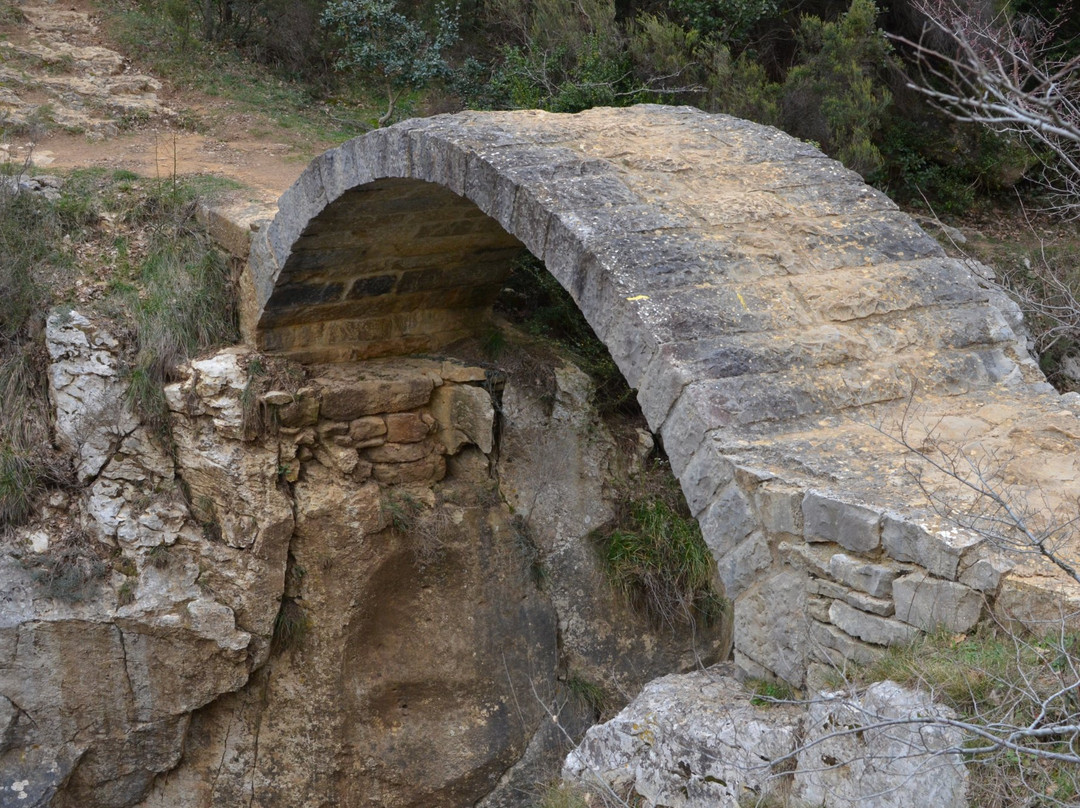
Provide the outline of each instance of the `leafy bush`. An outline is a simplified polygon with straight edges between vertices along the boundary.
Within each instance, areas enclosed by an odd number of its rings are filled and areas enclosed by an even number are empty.
[[[931,118],[916,121],[893,112],[883,128],[878,144],[884,163],[867,177],[871,182],[886,191],[898,202],[917,207],[929,206],[937,213],[960,214],[970,209],[979,197],[996,195],[1015,186],[1034,162],[1033,153],[1011,135],[980,128],[964,128]]]
[[[890,49],[882,31],[876,27],[877,9],[872,0],[852,0],[850,9],[835,22],[826,22],[812,15],[803,16],[797,32],[799,63],[790,70],[784,82],[781,118],[787,131],[820,144],[823,150],[865,176],[882,166],[882,157],[874,142],[892,98],[882,75],[889,65]]]
[[[392,0],[330,0],[322,15],[322,22],[341,43],[334,67],[377,86],[385,93],[387,109],[379,119],[379,125],[384,125],[392,119],[403,93],[421,89],[438,79],[446,79],[452,72],[443,52],[454,45],[458,38],[458,14],[442,3],[436,7],[434,31],[428,32],[416,21],[403,14]]]
[[[614,0],[539,0],[531,4],[518,0],[500,0],[493,4],[490,13],[496,27],[503,30],[509,41],[501,50],[501,58],[493,73],[488,94],[496,106],[512,108],[539,108],[560,112],[574,112],[600,105],[621,106],[640,100],[641,84],[635,80],[630,57],[624,47],[624,35],[616,21]]]
[[[682,20],[687,28],[700,32],[703,36],[717,39],[725,43],[740,43],[745,41],[756,26],[763,21],[776,16],[781,12],[778,0],[672,0],[670,6],[673,13]]]

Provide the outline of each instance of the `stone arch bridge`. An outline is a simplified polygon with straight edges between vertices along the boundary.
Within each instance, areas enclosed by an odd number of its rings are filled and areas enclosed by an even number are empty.
[[[255,233],[246,274],[243,326],[247,340],[263,350],[318,364],[437,351],[482,324],[515,255],[527,247],[572,295],[637,395],[652,431],[658,432],[715,559],[734,610],[735,658],[745,672],[802,683],[813,663],[871,659],[882,647],[939,625],[966,632],[988,607],[1029,621],[1055,615],[1062,587],[1055,569],[1030,553],[1006,559],[1000,551],[1011,541],[1030,551],[1029,537],[1051,528],[1063,510],[1072,519],[1080,487],[1080,396],[1057,396],[1027,353],[1019,311],[988,282],[981,267],[952,259],[885,196],[810,146],[767,127],[686,108],[640,106],[563,115],[538,112],[464,113],[407,122],[357,138],[318,157],[280,200],[276,219]],[[979,489],[1006,496],[1025,524],[1002,524],[1001,503]],[[1053,533],[1057,555],[1075,564],[1075,545]]]

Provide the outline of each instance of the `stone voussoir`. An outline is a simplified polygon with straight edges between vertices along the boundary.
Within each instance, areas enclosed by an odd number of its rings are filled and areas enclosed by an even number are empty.
[[[882,512],[865,506],[844,502],[827,493],[811,490],[804,495],[802,506],[804,525],[804,535],[808,541],[815,542],[821,541],[834,542],[851,551],[864,553],[875,550],[880,544]]]

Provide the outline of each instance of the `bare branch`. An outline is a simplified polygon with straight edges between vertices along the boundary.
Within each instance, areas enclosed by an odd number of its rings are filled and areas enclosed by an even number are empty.
[[[916,62],[920,75],[907,86],[923,94],[954,119],[983,125],[997,131],[1015,133],[1022,136],[1044,168],[1037,180],[1050,195],[1047,210],[1069,219],[1080,217],[1080,57],[1064,60],[1052,56],[1050,48],[1056,25],[1029,26],[1025,32],[1003,13],[988,19],[980,18],[975,11],[950,0],[922,0],[918,6],[928,20],[919,42],[895,35],[890,38],[907,49]],[[948,44],[944,47],[934,44],[943,40]]]

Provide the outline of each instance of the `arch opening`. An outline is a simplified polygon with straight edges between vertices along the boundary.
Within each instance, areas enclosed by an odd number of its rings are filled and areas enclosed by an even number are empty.
[[[354,361],[388,356],[432,352],[476,331],[488,317],[493,301],[525,246],[472,202],[433,182],[388,178],[360,185],[346,192],[311,220],[295,241],[258,322],[258,348],[305,362]]]
[[[492,775],[502,774],[514,788],[535,787],[536,761],[521,757],[522,697],[530,726],[537,721],[528,690],[543,690],[578,732],[605,713],[598,705],[578,703],[571,686],[599,687],[610,695],[632,693],[651,678],[725,656],[730,648],[730,621],[696,625],[663,624],[608,586],[602,558],[587,537],[602,521],[630,513],[629,503],[614,503],[607,475],[617,453],[640,464],[649,450],[598,435],[592,417],[568,410],[592,406],[578,371],[553,368],[549,395],[520,390],[495,403],[499,418],[517,418],[487,457],[473,449],[446,460],[446,474],[432,488],[436,509],[469,499],[448,493],[459,483],[477,484],[478,463],[497,486],[506,474],[514,491],[512,506],[473,503],[465,509],[476,524],[475,547],[460,537],[444,544],[448,555],[433,565],[416,567],[410,529],[394,539],[403,545],[389,562],[367,572],[372,590],[347,631],[350,665],[341,674],[350,714],[371,714],[371,721],[354,723],[343,744],[354,752],[369,751],[338,786],[348,802],[361,805],[366,787],[420,794],[418,804],[471,804],[493,788]],[[525,244],[467,198],[434,182],[386,177],[350,188],[310,218],[291,245],[258,320],[258,348],[342,375],[412,355],[465,358],[502,376],[507,363],[529,374],[544,362],[560,363],[559,347],[544,349],[536,337],[581,339],[589,344],[568,346],[603,388],[601,409],[616,410],[631,435],[646,425],[629,384],[567,290]],[[506,565],[496,575],[483,566],[508,551],[492,544],[491,530],[513,546],[525,505],[543,525],[534,550],[551,568],[537,573],[536,588],[550,606],[524,598],[511,616],[490,606],[491,631],[438,630],[438,621],[451,618],[472,601],[455,587],[469,577],[456,568],[473,567],[472,591],[512,577]],[[502,357],[492,356],[483,344],[498,318],[534,315],[537,306],[561,310],[572,324],[526,333]],[[461,726],[475,734],[450,763],[422,776],[403,762],[420,758],[421,739]],[[546,729],[563,725],[540,721],[530,748],[542,751],[548,776],[557,770],[564,738]],[[440,697],[407,659],[409,647],[446,646],[447,655],[426,672],[447,690]],[[473,683],[495,674],[473,671],[476,659],[499,659],[513,676],[508,697],[496,688],[480,693]],[[517,656],[489,647],[494,639],[537,628],[547,636],[523,637]],[[592,477],[587,492],[570,490],[574,473]],[[536,276],[541,276],[546,299],[537,301]],[[594,504],[566,503],[566,499],[596,497]],[[401,681],[383,675],[383,669],[405,672]],[[465,647],[471,639],[483,649],[478,656]],[[545,626],[548,614],[558,615],[557,625]],[[426,640],[424,621],[438,636]]]

